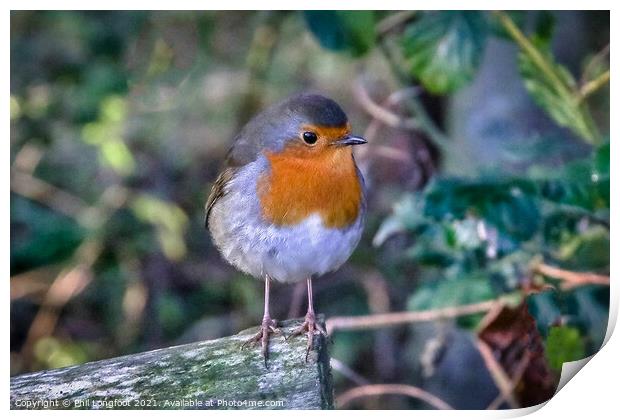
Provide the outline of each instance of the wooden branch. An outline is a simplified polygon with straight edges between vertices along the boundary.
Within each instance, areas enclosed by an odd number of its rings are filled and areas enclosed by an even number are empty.
[[[498,300],[489,300],[472,304],[422,311],[398,312],[360,316],[338,317],[329,318],[327,321],[327,329],[330,333],[336,330],[354,330],[378,328],[408,323],[433,321],[446,318],[453,318],[461,316],[487,312],[492,309],[498,304]]]
[[[271,337],[270,356],[266,369],[259,348],[240,348],[242,344],[257,332],[257,326],[230,337],[167,348],[60,369],[32,373],[10,378],[10,404],[12,409],[68,409],[117,408],[156,409],[325,409],[333,407],[331,375],[326,340],[320,335],[315,336],[315,345],[306,364],[305,359],[306,336],[286,340],[281,336]],[[301,320],[290,320],[282,323],[282,331],[288,336]]]
[[[531,357],[530,351],[526,351],[519,363],[511,380],[510,386],[512,390],[510,395],[514,395],[514,391],[517,387],[529,365]],[[501,390],[499,394],[486,409],[488,410],[495,410],[499,409],[502,404],[505,400],[505,396],[503,394]]]
[[[10,185],[11,191],[22,196],[45,205],[58,212],[70,217],[75,218],[85,210],[89,205],[77,197],[44,181],[37,178],[28,173],[15,169],[11,169],[11,176]]]
[[[610,282],[610,277],[608,276],[587,272],[578,272],[567,270],[541,263],[534,266],[534,271],[545,276],[561,280],[563,281],[562,286],[563,289],[568,289],[582,285],[591,284],[609,286]]]
[[[375,119],[390,127],[407,130],[415,130],[420,128],[420,126],[415,118],[409,118],[401,116],[382,106],[377,103],[371,98],[362,82],[359,78],[354,82],[352,92],[358,102],[365,111]]]
[[[389,394],[396,395],[403,395],[419,399],[438,409],[449,410],[454,408],[439,398],[420,388],[411,385],[401,384],[376,384],[374,385],[365,385],[354,388],[347,391],[338,397],[337,402],[338,408],[343,408],[349,404],[353,400],[364,397]]]
[[[501,398],[507,402],[511,408],[519,408],[519,404],[513,393],[514,386],[508,374],[504,370],[493,354],[492,350],[483,340],[478,340],[476,344],[480,354],[482,357],[486,366],[500,393]]]

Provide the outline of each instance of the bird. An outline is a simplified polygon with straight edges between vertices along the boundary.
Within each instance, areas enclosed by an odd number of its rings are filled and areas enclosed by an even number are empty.
[[[368,143],[364,138],[351,134],[351,125],[343,109],[333,100],[317,93],[301,93],[288,98],[265,109],[250,120],[233,140],[222,170],[213,185],[205,206],[205,227],[209,230],[214,244],[226,261],[239,270],[264,282],[264,314],[259,331],[243,345],[261,343],[261,353],[267,367],[269,336],[281,333],[276,321],[270,316],[269,299],[271,282],[292,283],[305,281],[307,286],[307,311],[302,324],[288,336],[307,335],[306,362],[316,334],[328,335],[317,322],[312,293],[312,279],[336,270],[346,262],[357,246],[362,235],[366,212],[366,189],[363,176],[356,164],[351,147]]]

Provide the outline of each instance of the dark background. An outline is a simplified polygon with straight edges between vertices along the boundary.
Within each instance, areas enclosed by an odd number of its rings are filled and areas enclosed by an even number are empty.
[[[64,366],[188,342],[226,336],[258,323],[262,314],[262,283],[238,273],[220,258],[203,226],[203,206],[234,133],[258,110],[295,92],[316,90],[338,101],[349,115],[355,133],[367,136],[369,144],[356,155],[369,187],[369,216],[363,240],[349,262],[340,270],[315,281],[315,308],[328,317],[455,307],[500,298],[508,301],[502,312],[358,331],[334,331],[332,348],[336,395],[363,384],[399,383],[422,387],[457,408],[526,406],[546,400],[552,394],[563,361],[585,357],[600,348],[607,324],[609,267],[609,88],[604,79],[609,57],[609,12],[517,12],[498,15],[486,12],[47,12],[11,12],[11,374]],[[271,312],[278,320],[304,315],[305,285],[274,285]],[[514,402],[496,401],[497,387],[479,345],[486,345],[513,383]],[[362,408],[429,408],[424,402],[398,395],[357,399],[348,406]],[[520,50],[516,34],[506,29],[507,18],[549,65],[545,71]],[[596,282],[582,273],[597,273]]]

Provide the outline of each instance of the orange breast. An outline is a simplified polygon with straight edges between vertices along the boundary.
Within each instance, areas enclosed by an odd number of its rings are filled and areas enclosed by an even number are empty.
[[[290,146],[280,153],[265,153],[271,165],[271,170],[258,181],[258,191],[264,218],[277,225],[295,225],[314,213],[320,214],[325,227],[342,228],[354,223],[358,216],[362,199],[362,191],[350,147],[328,148],[319,152],[307,150],[302,146]]]

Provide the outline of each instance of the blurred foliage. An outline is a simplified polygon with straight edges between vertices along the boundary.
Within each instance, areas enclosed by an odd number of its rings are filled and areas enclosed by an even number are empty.
[[[329,316],[438,309],[502,298],[508,307],[482,332],[483,314],[369,332],[336,332],[331,355],[375,383],[409,383],[425,387],[458,408],[486,408],[498,394],[473,342],[486,334],[507,373],[514,373],[519,362],[513,347],[540,353],[524,373],[530,395],[518,395],[522,402],[535,403],[549,388],[547,364],[557,377],[562,363],[597,352],[605,336],[609,301],[608,286],[565,287],[564,281],[542,275],[535,268],[542,262],[576,273],[609,274],[610,174],[608,33],[609,13],[440,11],[394,12],[376,11],[232,12],[11,12],[11,169],[33,185],[11,182],[11,373],[64,366],[178,343],[229,335],[258,322],[262,309],[262,286],[225,265],[203,229],[203,206],[231,140],[248,114],[302,89],[323,91],[344,106],[355,130],[370,136],[369,151],[358,159],[369,185],[369,212],[365,236],[346,267],[315,282],[316,307]],[[462,133],[450,131],[450,104],[458,97],[480,101],[468,88],[487,79],[500,58],[488,55],[490,44],[514,51],[510,63],[519,87],[533,102],[514,104],[523,95],[512,86],[492,86],[510,98],[499,107],[529,107],[552,128],[546,131],[526,130],[520,141],[491,143],[478,160],[491,163],[482,171],[475,161],[460,161],[470,171],[453,171],[442,160]],[[85,287],[52,312],[59,316],[51,331],[32,338],[29,331],[52,284],[77,265],[87,271]],[[369,95],[396,115],[413,122],[413,129],[377,126],[351,88],[355,73],[368,77]],[[278,320],[302,314],[304,297],[284,285],[273,289],[272,312]],[[572,62],[558,46],[567,17],[583,23],[583,45],[571,47]],[[388,397],[362,403],[365,408],[419,408],[418,402]],[[337,392],[351,387],[351,379],[335,371]],[[497,157],[508,153],[518,170],[505,170]],[[54,199],[59,190],[73,203],[59,209]],[[126,200],[117,202],[110,192],[122,186]],[[466,121],[490,118],[479,110]],[[536,121],[515,121],[528,129]],[[467,178],[447,174],[471,173]]]
[[[447,11],[442,13],[432,12],[425,12],[421,18],[409,25],[403,36],[403,46],[408,65],[413,73],[430,92],[441,94],[453,92],[472,80],[478,67],[483,51],[486,34],[486,28],[483,13],[476,11]]]
[[[72,220],[37,204],[19,197],[12,197],[11,204],[11,272],[21,272],[33,267],[42,266],[65,260],[84,238],[85,232]]]
[[[582,359],[585,355],[584,344],[579,332],[576,328],[568,327],[552,327],[547,338],[545,353],[552,368],[560,370],[564,362]]]
[[[528,282],[542,282],[530,269],[539,257],[577,271],[607,272],[609,268],[609,146],[605,145],[594,151],[591,157],[571,164],[566,170],[544,179],[539,176],[505,179],[464,180],[460,179],[437,179],[420,192],[406,196],[396,205],[393,213],[378,230],[374,242],[378,247],[392,235],[409,233],[414,240],[404,254],[426,268],[426,280],[409,299],[409,310],[417,310],[473,303],[520,291]],[[586,310],[569,318],[571,325],[583,325],[584,318],[596,313],[601,320],[605,318],[608,302],[593,299]],[[541,314],[544,331],[564,312],[557,302],[547,301],[545,310],[554,315]],[[587,333],[598,338],[588,346],[590,352],[596,351],[602,344],[606,322],[599,325],[588,325]],[[566,292],[561,299],[571,299],[575,292]],[[599,295],[599,287],[594,287],[591,292]]]
[[[525,86],[536,102],[560,125],[569,128],[590,142],[597,143],[599,139],[588,111],[580,97],[577,82],[567,69],[554,61],[550,48],[550,29],[548,24],[542,26],[535,35],[531,43],[523,40],[524,51],[519,54],[519,69],[524,80]],[[530,51],[529,55],[526,51]]]
[[[309,29],[324,48],[330,49],[336,51],[347,51],[356,56],[360,56],[366,53],[373,47],[376,40],[374,11],[305,11],[304,14]]]

